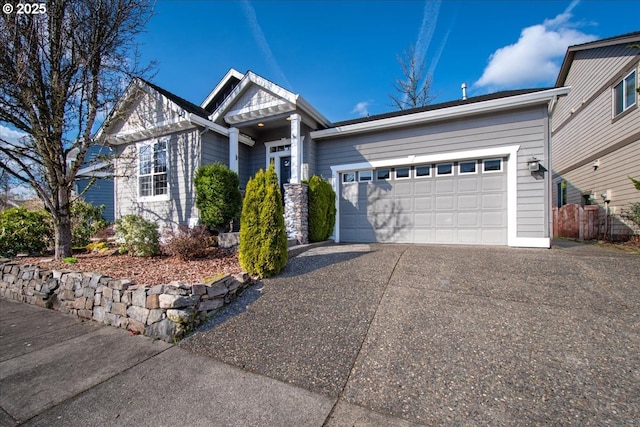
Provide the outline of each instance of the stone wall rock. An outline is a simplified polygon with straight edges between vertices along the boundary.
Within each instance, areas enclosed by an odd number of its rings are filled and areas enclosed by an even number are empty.
[[[222,275],[204,283],[188,284],[173,282],[148,287],[138,285],[127,279],[115,279],[92,272],[81,272],[66,270],[48,270],[32,265],[21,265],[6,259],[0,259],[0,297],[49,308],[101,323],[121,328],[170,342],[174,342],[218,311],[253,282],[247,273],[235,275]]]

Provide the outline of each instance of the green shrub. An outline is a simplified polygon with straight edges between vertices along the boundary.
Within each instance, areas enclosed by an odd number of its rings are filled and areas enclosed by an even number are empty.
[[[180,225],[176,231],[170,229],[164,234],[162,248],[165,253],[172,256],[176,256],[183,260],[189,260],[205,256],[210,245],[210,235],[205,226],[198,226],[191,228],[186,225]]]
[[[335,200],[336,196],[331,185],[326,180],[314,175],[308,182],[308,201],[309,241],[316,242],[326,240],[332,235],[335,223],[336,210],[335,205]]]
[[[53,237],[53,233],[50,216],[45,210],[34,211],[30,211],[22,207],[17,207],[0,212],[0,255],[5,256],[13,256],[19,253],[32,253],[41,252],[48,247]]]
[[[87,202],[78,200],[71,205],[72,247],[83,247],[89,244],[91,238],[99,231],[107,227],[109,223],[101,216],[105,208],[105,205],[97,206]]]
[[[231,170],[226,166],[221,163],[215,163],[198,168],[195,175],[194,183],[196,191],[196,205],[200,214],[200,221],[204,224],[213,229],[220,231],[226,231],[231,220],[237,219],[239,217],[242,204],[242,197],[239,188],[239,179],[237,173]]]
[[[160,250],[159,242],[158,227],[156,223],[144,219],[138,215],[127,215],[117,220],[114,227],[116,235],[116,241],[120,243],[120,253],[128,253],[135,256],[152,256],[158,254]]]
[[[241,217],[239,256],[240,265],[250,274],[260,277],[268,277],[280,272],[286,264],[288,256],[286,231],[284,221],[283,203],[277,176],[273,165],[266,171],[260,170],[247,184]]]

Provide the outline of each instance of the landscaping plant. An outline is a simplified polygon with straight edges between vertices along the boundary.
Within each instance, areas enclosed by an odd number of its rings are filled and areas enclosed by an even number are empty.
[[[327,240],[332,234],[334,229],[336,212],[335,203],[336,195],[328,181],[314,175],[308,180],[308,207],[309,241],[314,242]]]
[[[106,205],[97,206],[81,200],[76,200],[71,206],[72,243],[74,248],[83,247],[89,244],[91,239],[96,233],[109,225],[102,215]]]
[[[155,222],[148,221],[138,215],[127,215],[115,221],[115,231],[116,241],[120,243],[120,253],[128,253],[135,256],[151,256],[156,255],[160,252],[158,227]]]
[[[204,257],[207,253],[210,243],[211,237],[205,226],[198,226],[190,228],[186,225],[180,225],[177,230],[171,229],[164,233],[162,248],[163,252],[169,255],[178,257],[183,260],[189,260]]]
[[[0,256],[13,256],[19,253],[39,253],[47,249],[53,237],[53,230],[51,224],[50,216],[45,210],[31,211],[21,207],[16,207],[0,212]]]
[[[242,204],[242,197],[239,188],[239,181],[238,174],[223,164],[218,162],[213,164],[203,166],[197,169],[195,176],[194,183],[196,191],[196,205],[200,214],[200,221],[207,226],[220,232],[227,231],[228,226],[231,221],[239,217]]]
[[[286,264],[288,256],[286,231],[284,221],[284,211],[282,198],[276,173],[272,164],[266,172],[261,169],[248,183],[242,208],[240,234],[239,259],[241,265],[249,274],[260,277],[268,277],[279,273]]]

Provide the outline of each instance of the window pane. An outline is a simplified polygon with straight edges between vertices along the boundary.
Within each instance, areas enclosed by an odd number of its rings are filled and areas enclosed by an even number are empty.
[[[372,171],[361,171],[357,174],[359,174],[359,180],[362,181],[372,181]]]
[[[430,176],[430,167],[429,165],[425,165],[423,166],[416,166],[415,170],[416,174],[417,177],[428,176]]]
[[[343,182],[346,183],[350,183],[355,182],[355,172],[351,172],[347,173],[344,173],[343,176]]]
[[[396,178],[408,178],[410,175],[410,168],[406,167],[402,167],[404,168],[396,168]]]
[[[452,164],[450,163],[446,164],[441,164],[437,165],[437,174],[440,175],[447,175],[452,174]]]
[[[151,176],[145,176],[139,178],[139,186],[140,184],[139,193],[142,198],[143,197],[151,196],[152,194],[151,180]]]
[[[476,162],[474,161],[472,162],[461,162],[459,165],[460,169],[460,173],[475,173],[476,171]]]
[[[166,174],[161,174],[159,175],[154,175],[154,195],[163,195],[167,194],[167,178]]]
[[[390,175],[390,173],[389,169],[382,169],[376,171],[376,178],[379,180],[385,180],[389,179]]]
[[[152,165],[151,160],[151,147],[147,146],[141,146],[139,152],[140,170],[140,174],[143,175],[150,174]]]
[[[636,100],[636,73],[634,72],[625,79],[625,96],[624,109],[628,108],[635,104]]]
[[[161,173],[166,172],[167,168],[166,167],[166,151],[160,151],[158,152],[154,152],[154,172],[157,173]]]
[[[623,98],[623,85],[621,81],[619,84],[614,87],[614,110],[616,116],[624,111]]]
[[[486,172],[495,171],[501,171],[501,166],[502,162],[499,158],[495,160],[486,160],[483,162],[484,168],[483,170]]]

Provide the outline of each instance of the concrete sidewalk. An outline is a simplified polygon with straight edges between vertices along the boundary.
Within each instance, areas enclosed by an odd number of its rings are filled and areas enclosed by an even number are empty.
[[[408,245],[338,245],[314,248],[291,260],[283,274],[249,290],[205,327],[175,346],[32,306],[0,300],[0,425],[207,425],[314,426],[521,425],[634,425],[640,422],[640,257],[587,245],[563,245],[550,250]]]

